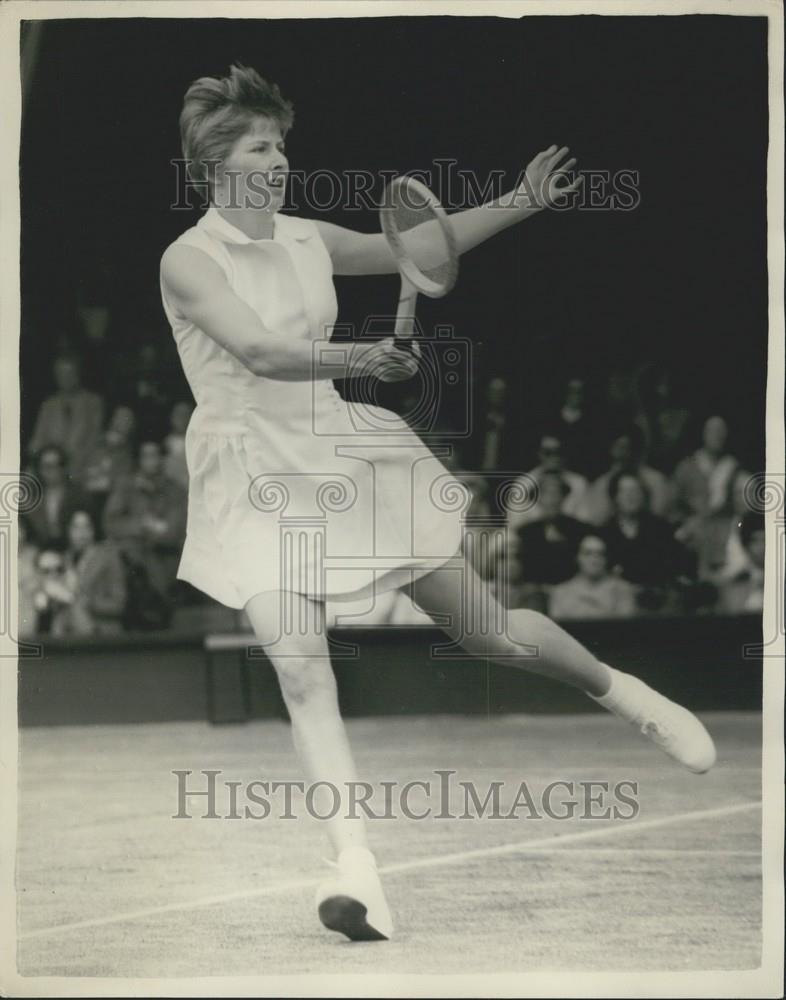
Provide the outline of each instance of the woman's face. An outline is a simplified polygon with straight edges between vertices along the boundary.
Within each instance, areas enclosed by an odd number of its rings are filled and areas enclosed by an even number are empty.
[[[606,544],[598,536],[586,536],[580,544],[577,561],[579,568],[585,577],[594,580],[600,579],[606,574],[607,562]]]
[[[253,208],[276,213],[281,207],[284,200],[289,165],[284,150],[284,140],[278,124],[270,118],[258,116],[245,133],[237,140],[219,169],[214,196],[217,206],[228,208]]]

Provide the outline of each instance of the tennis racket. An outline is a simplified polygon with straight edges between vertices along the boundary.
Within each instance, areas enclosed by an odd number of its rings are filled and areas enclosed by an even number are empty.
[[[382,230],[396,261],[401,278],[401,289],[394,328],[394,340],[400,348],[412,350],[417,295],[421,293],[432,298],[439,298],[447,294],[454,286],[458,273],[458,250],[452,223],[433,193],[413,177],[403,175],[392,180],[386,187],[380,213],[380,219]]]

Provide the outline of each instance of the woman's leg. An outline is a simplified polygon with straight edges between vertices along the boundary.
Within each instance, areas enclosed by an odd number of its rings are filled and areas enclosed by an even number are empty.
[[[482,580],[465,560],[463,569],[441,568],[419,579],[408,589],[416,604],[429,615],[447,615],[450,623],[444,627],[449,636],[474,655],[502,662],[570,684],[596,697],[606,695],[611,684],[611,671],[571,636],[545,615],[526,609],[507,610],[497,601],[487,582]]]
[[[409,589],[416,603],[430,615],[447,615],[449,623],[444,626],[446,632],[473,655],[516,666],[578,687],[594,698],[604,707],[635,727],[663,751],[694,772],[703,773],[712,767],[716,758],[714,743],[701,722],[690,712],[661,695],[633,676],[604,665],[559,626],[540,613],[524,609],[506,610],[496,601],[487,583],[481,580],[466,561],[461,569],[443,567],[416,581]]]
[[[256,595],[246,606],[247,615],[277,674],[291,722],[295,747],[309,784],[322,782],[313,798],[316,815],[326,817],[327,833],[336,857],[334,878],[319,887],[316,902],[323,925],[354,940],[383,940],[392,937],[392,921],[372,855],[368,849],[364,816],[352,800],[350,786],[358,779],[339,707],[326,636],[324,604],[299,595],[268,592]],[[336,797],[340,807],[335,811]]]
[[[309,783],[328,782],[341,794],[341,807],[334,819],[326,820],[328,836],[336,856],[349,846],[367,847],[365,824],[361,811],[356,818],[349,818],[348,786],[358,779],[344,724],[339,711],[336,684],[330,660],[324,625],[324,605],[299,595],[265,592],[254,596],[245,607],[248,617],[276,672],[284,700],[290,717],[295,748]],[[318,815],[329,815],[335,806],[331,789],[321,787],[314,803]],[[287,603],[287,618],[291,626],[284,629],[284,599]]]

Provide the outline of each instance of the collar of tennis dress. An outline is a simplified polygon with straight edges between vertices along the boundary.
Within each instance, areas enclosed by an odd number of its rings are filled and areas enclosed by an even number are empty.
[[[209,230],[225,242],[252,244],[271,242],[267,240],[254,240],[224,218],[212,204],[197,225]],[[311,234],[311,228],[305,221],[295,217],[276,213],[274,217],[274,233],[271,241],[276,241],[282,236],[289,237],[299,241],[307,240]]]

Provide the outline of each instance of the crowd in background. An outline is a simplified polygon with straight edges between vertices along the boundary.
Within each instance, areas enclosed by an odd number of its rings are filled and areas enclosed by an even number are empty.
[[[615,426],[607,407],[588,405],[584,378],[568,377],[556,407],[542,417],[529,456],[519,429],[505,424],[505,383],[498,378],[488,386],[489,415],[477,432],[480,472],[467,472],[454,447],[446,461],[471,490],[467,532],[485,532],[492,542],[473,547],[474,564],[508,606],[536,608],[558,619],[616,618],[658,614],[760,612],[763,602],[764,527],[762,514],[750,508],[756,481],[730,447],[727,421],[717,413],[698,414],[673,399],[668,372],[663,372],[650,411],[633,412]],[[41,402],[24,446],[28,469],[41,483],[41,501],[20,519],[20,634],[99,635],[167,627],[185,615],[204,612],[206,599],[175,578],[186,527],[188,474],[185,459],[185,434],[193,407],[182,380],[167,378],[154,346],[144,344],[110,392],[98,392],[83,383],[84,356],[67,352],[53,361],[51,393]],[[509,506],[500,508],[492,474],[501,465],[500,453],[519,471]],[[93,386],[100,385],[100,356],[91,355]],[[408,620],[398,607],[398,622]]]
[[[569,378],[560,409],[538,432],[536,463],[515,480],[503,533],[498,531],[476,569],[490,579],[508,606],[534,608],[561,620],[706,613],[738,614],[763,610],[765,521],[756,500],[758,477],[729,449],[729,428],[723,416],[711,413],[698,420],[687,408],[674,406],[667,372],[661,379],[656,407],[650,412],[627,413],[625,422],[616,426],[601,414],[596,420],[585,402],[583,380]],[[472,492],[476,532],[495,513],[493,498],[483,476],[471,475],[467,480]]]

